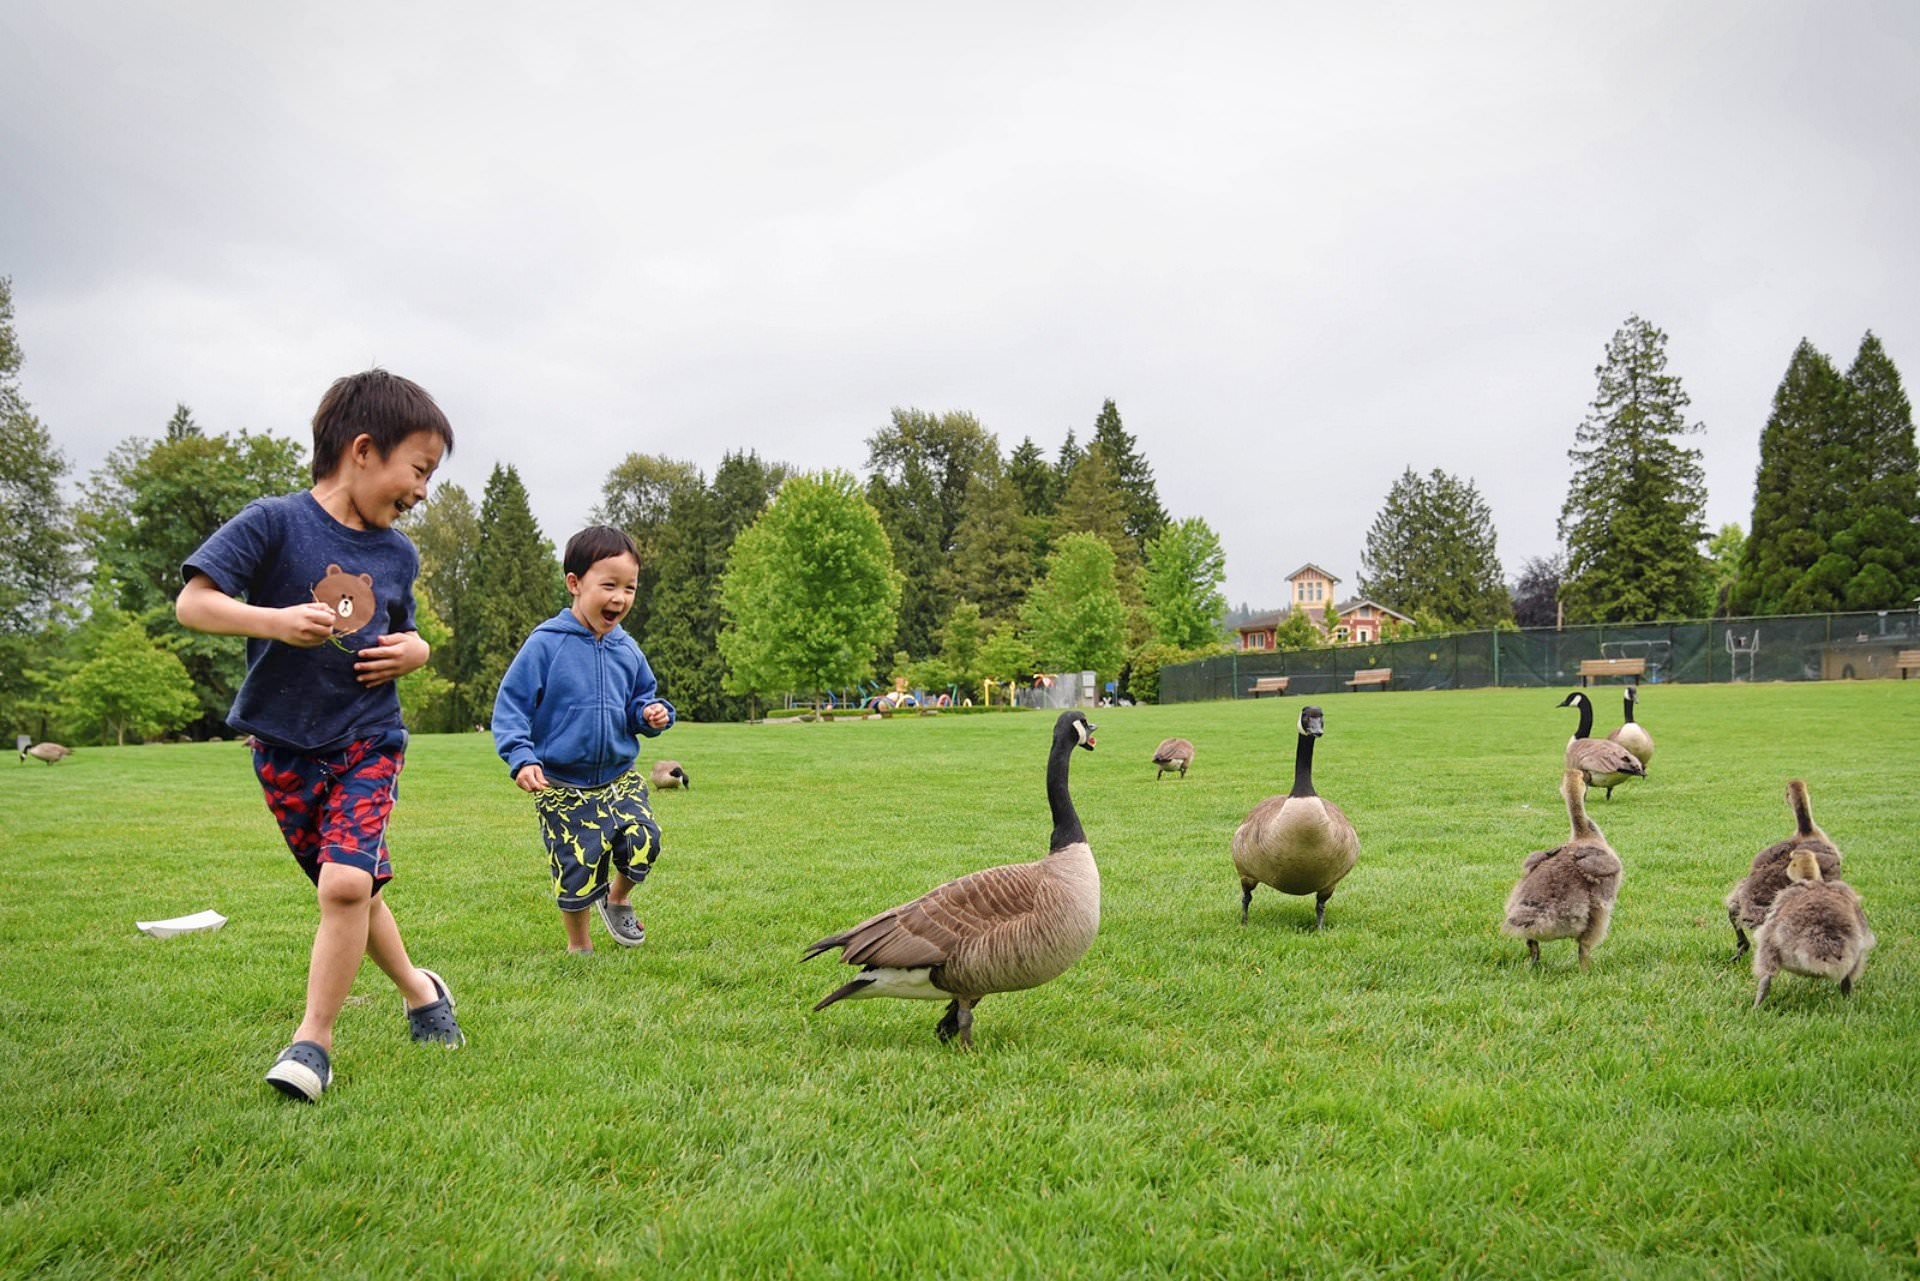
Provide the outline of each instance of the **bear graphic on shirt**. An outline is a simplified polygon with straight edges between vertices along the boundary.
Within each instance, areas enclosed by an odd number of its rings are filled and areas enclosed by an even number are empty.
[[[371,575],[347,573],[338,564],[328,564],[326,574],[312,589],[315,600],[329,608],[334,616],[332,627],[335,635],[347,635],[360,630],[373,621],[377,609]]]

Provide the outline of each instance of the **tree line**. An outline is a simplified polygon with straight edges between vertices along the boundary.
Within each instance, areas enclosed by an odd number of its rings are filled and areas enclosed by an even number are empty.
[[[867,440],[866,474],[808,473],[750,452],[728,452],[710,475],[688,461],[635,452],[609,470],[590,518],[627,529],[642,552],[641,589],[626,624],[648,651],[665,691],[690,718],[730,720],[771,699],[891,684],[977,696],[983,681],[1027,680],[1035,671],[1092,670],[1138,699],[1156,698],[1159,668],[1225,647],[1224,552],[1206,520],[1167,513],[1149,460],[1108,399],[1082,442],[1072,430],[1052,457],[1029,437],[1008,451],[971,413],[899,408]],[[1794,353],[1763,432],[1752,527],[1706,532],[1701,462],[1680,379],[1666,370],[1665,333],[1633,316],[1609,341],[1589,411],[1575,432],[1557,556],[1528,560],[1510,585],[1499,562],[1493,514],[1471,478],[1407,468],[1392,485],[1366,536],[1358,593],[1414,618],[1422,631],[1777,612],[1903,607],[1920,591],[1920,458],[1899,374],[1871,332],[1845,375],[1806,341]],[[181,560],[250,500],[306,486],[305,443],[269,434],[208,432],[181,404],[157,436],[124,440],[68,501],[61,491],[69,466],[19,392],[10,282],[0,277],[0,486],[10,518],[0,533],[0,713],[21,732],[86,740],[218,735],[245,666],[241,641],[186,632],[170,616]],[[435,657],[400,685],[410,724],[427,731],[485,724],[501,675],[528,631],[568,602],[554,541],[538,525],[516,468],[494,466],[477,503],[459,484],[441,484],[401,525],[419,548],[418,623]],[[1330,643],[1306,611],[1292,611],[1281,644]]]

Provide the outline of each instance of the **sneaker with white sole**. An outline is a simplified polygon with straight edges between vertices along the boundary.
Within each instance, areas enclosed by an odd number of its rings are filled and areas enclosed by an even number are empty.
[[[598,904],[599,913],[609,933],[621,946],[632,947],[641,945],[646,939],[644,926],[637,916],[631,904],[615,904],[603,897]]]
[[[265,1080],[290,1098],[313,1103],[332,1082],[329,1053],[317,1043],[309,1041],[296,1041],[283,1050],[265,1075]]]

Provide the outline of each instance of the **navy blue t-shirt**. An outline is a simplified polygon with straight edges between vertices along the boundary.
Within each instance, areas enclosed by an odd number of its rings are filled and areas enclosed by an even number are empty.
[[[397,688],[392,680],[369,688],[354,679],[357,651],[377,644],[379,635],[416,630],[412,590],[419,559],[411,541],[393,529],[351,529],[328,514],[308,491],[257,500],[219,528],[182,566],[183,581],[203,572],[220,591],[260,607],[275,608],[318,601],[335,610],[334,635],[318,647],[304,648],[253,638],[246,640],[247,673],[227,720],[232,727],[279,746],[311,754],[402,727]]]

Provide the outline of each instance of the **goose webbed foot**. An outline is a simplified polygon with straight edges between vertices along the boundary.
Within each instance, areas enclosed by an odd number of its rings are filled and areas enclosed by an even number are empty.
[[[1763,975],[1759,980],[1754,1001],[1753,1008],[1759,1008],[1768,993],[1772,979],[1772,975]]]
[[[1538,940],[1528,939],[1527,944],[1530,966],[1536,968],[1540,965],[1541,957]]]
[[[1243,884],[1241,912],[1240,922],[1244,927],[1248,922],[1248,916],[1253,890],[1252,886]]]
[[[971,1031],[973,1020],[970,1002],[964,1002],[958,997],[949,1003],[945,1013],[935,1029],[938,1037],[943,1044],[952,1040],[957,1036],[960,1048],[969,1050],[973,1049]]]
[[[1843,977],[1839,980],[1839,989],[1843,997],[1850,997],[1852,993],[1853,980],[1851,974]]]
[[[1326,908],[1327,902],[1331,896],[1331,892],[1316,896],[1316,906],[1314,931],[1319,932],[1324,929]]]

